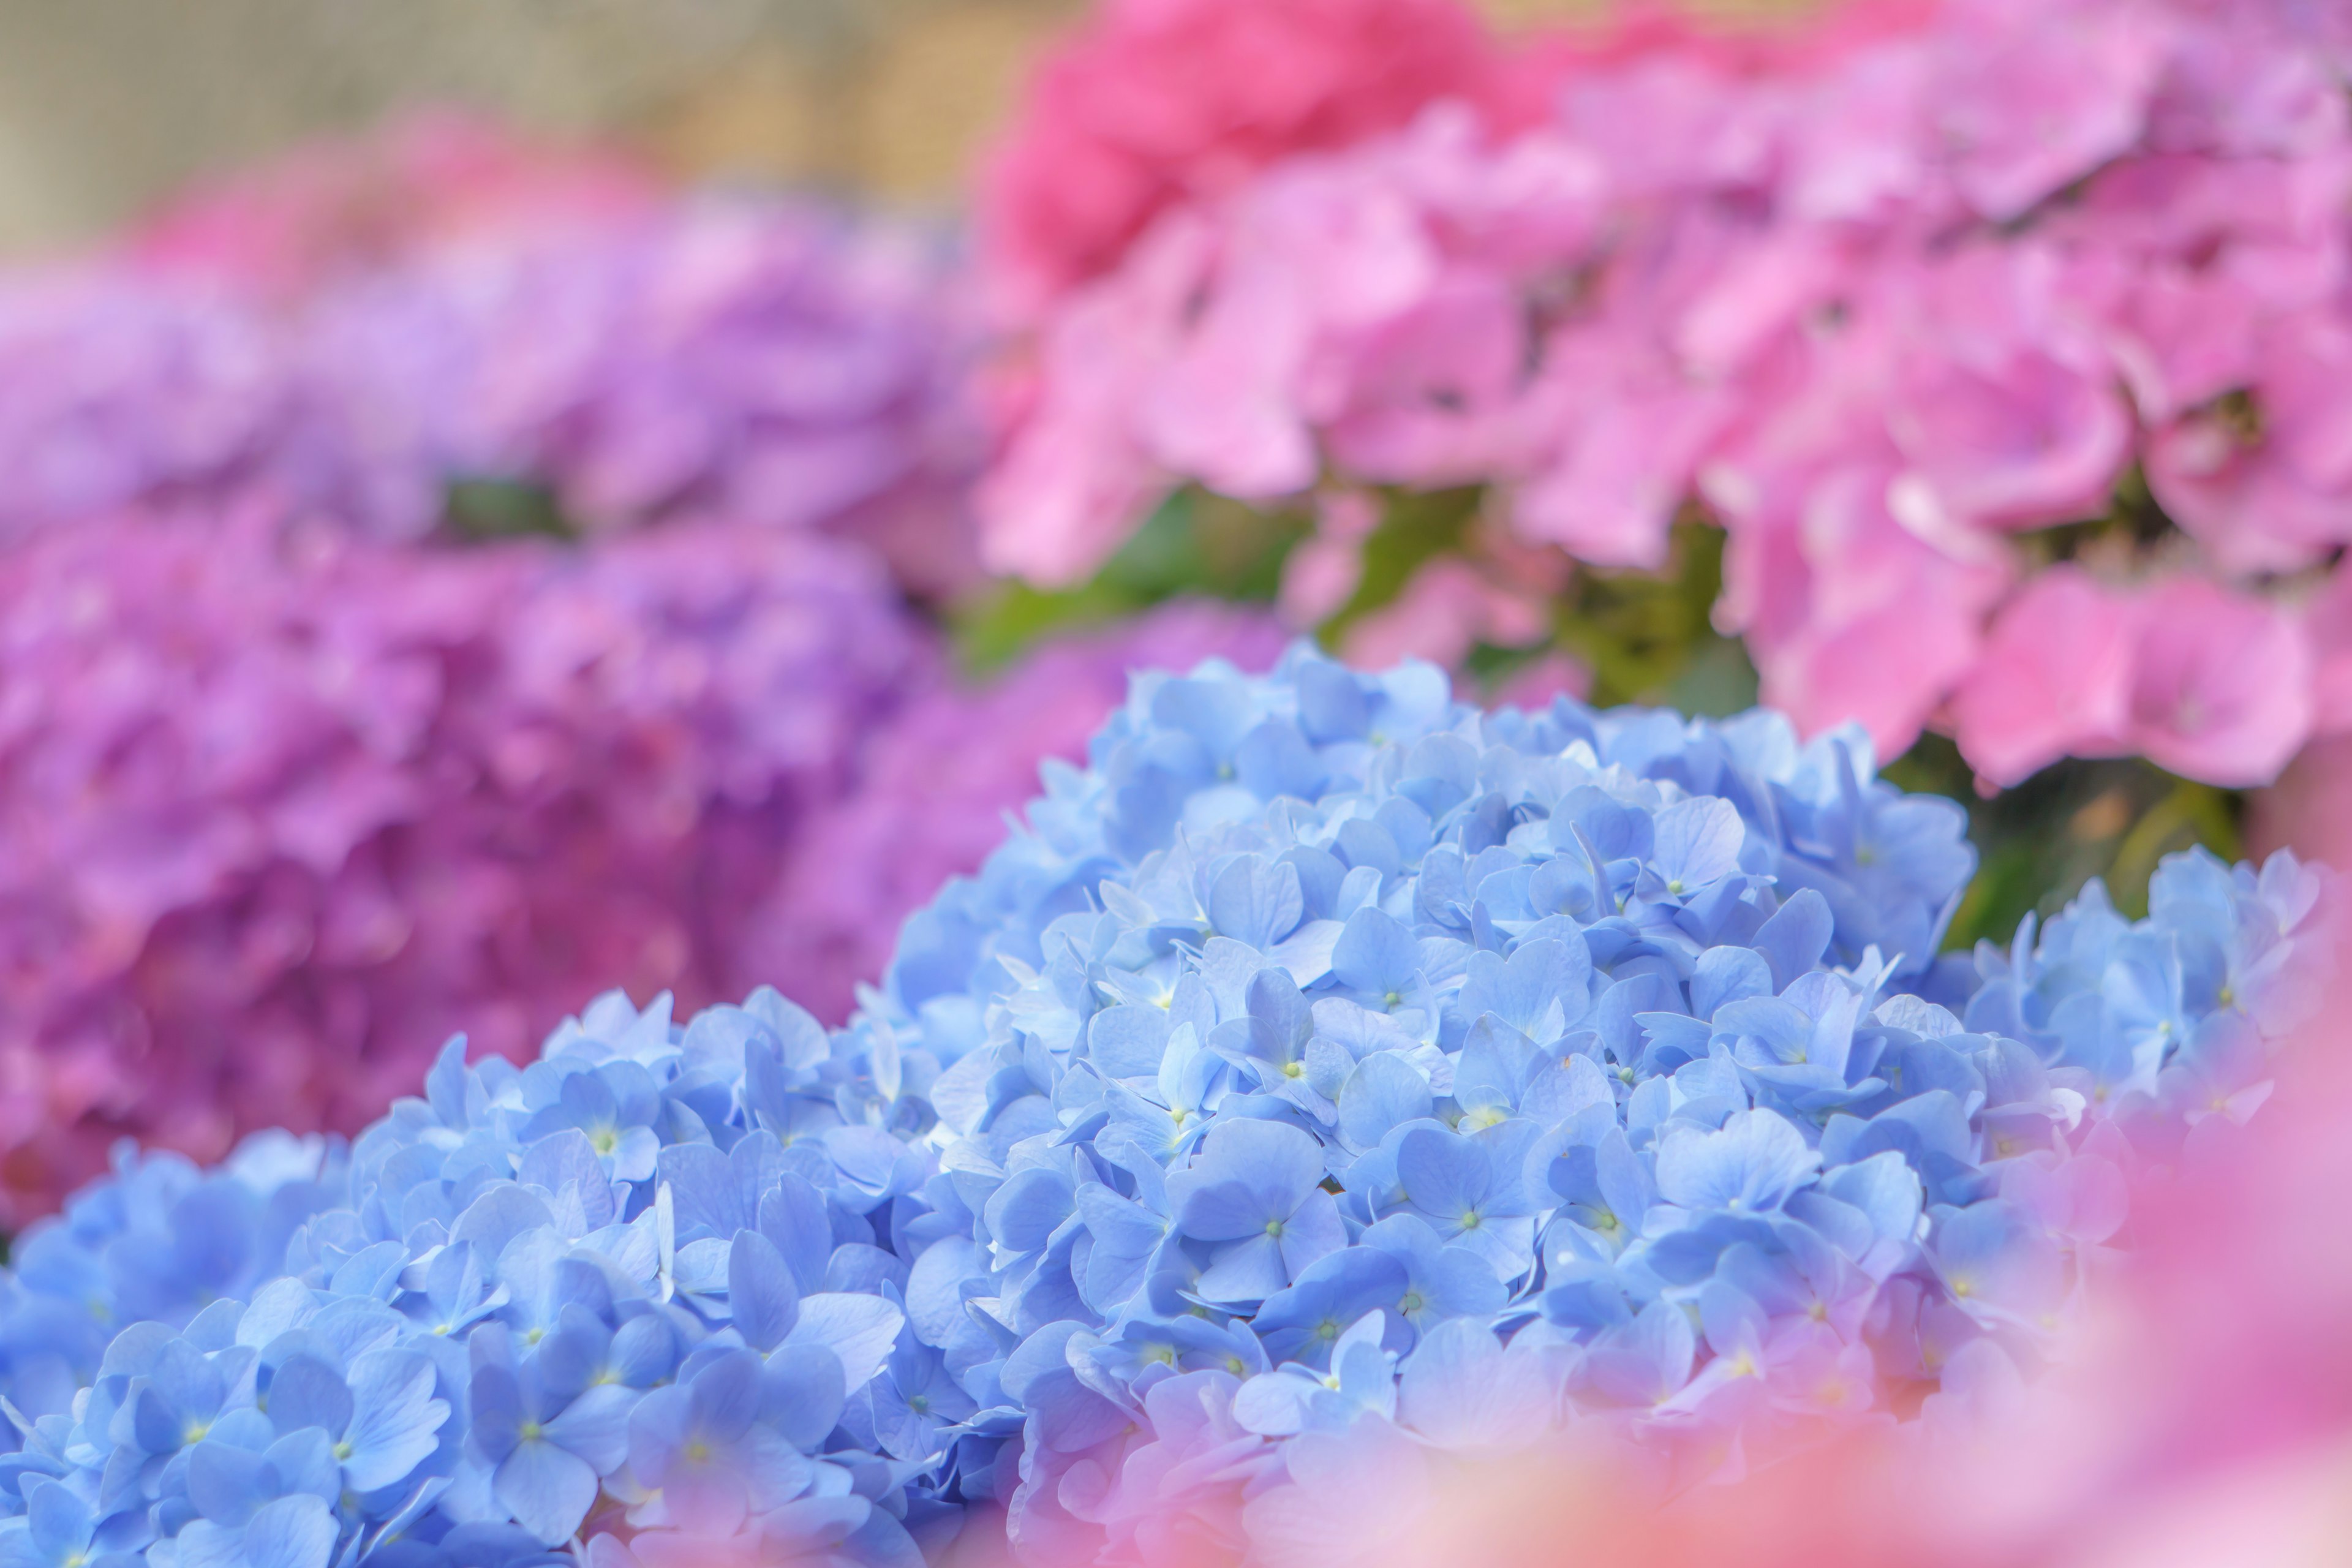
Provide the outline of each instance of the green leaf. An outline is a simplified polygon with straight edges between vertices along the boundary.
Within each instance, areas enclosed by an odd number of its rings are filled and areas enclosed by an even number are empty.
[[[963,666],[974,674],[1000,668],[1050,635],[1100,627],[1176,596],[1193,595],[1245,602],[1270,602],[1278,589],[1283,563],[1310,526],[1302,512],[1267,512],[1189,488],[1171,494],[1090,581],[1075,588],[1045,591],[1014,580],[995,584],[949,613],[956,646]]]

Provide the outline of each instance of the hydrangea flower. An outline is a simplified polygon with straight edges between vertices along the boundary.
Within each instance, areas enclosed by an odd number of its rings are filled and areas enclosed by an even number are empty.
[[[614,994],[563,1026],[526,1069],[492,1056],[469,1069],[462,1037],[443,1051],[423,1087],[350,1146],[264,1138],[212,1174],[164,1157],[141,1160],[26,1239],[7,1290],[9,1416],[16,1426],[0,1548],[11,1560],[165,1564],[531,1564],[570,1559],[565,1543],[594,1538],[605,1562],[672,1563],[748,1540],[825,1550],[827,1562],[910,1565],[940,1510],[908,1493],[931,1450],[893,1462],[854,1437],[906,1321],[889,1219],[929,1167],[901,1142],[929,1122],[919,1094],[932,1066],[913,1051],[882,1076],[842,1058],[807,1014],[764,992],[676,1026],[666,998],[642,1013]],[[654,1101],[655,1158],[632,1176],[600,1163],[598,1134],[562,1121],[580,1083],[639,1083]],[[136,1300],[141,1321],[115,1334],[56,1332],[47,1313],[76,1314],[96,1326]],[[865,1186],[875,1139],[903,1155]],[[182,1252],[222,1260],[195,1279],[182,1272]],[[84,1300],[56,1293],[74,1270]]]
[[[1761,711],[1717,726],[1645,710],[1473,711],[1426,666],[1360,676],[1298,647],[1262,679],[1219,663],[1139,679],[1080,769],[1053,767],[1024,831],[912,921],[881,987],[835,1032],[768,992],[688,1021],[603,997],[523,1068],[446,1050],[414,1099],[343,1149],[272,1138],[216,1173],[138,1158],[26,1241],[0,1300],[0,1366],[22,1457],[0,1468],[0,1537],[185,1563],[238,1550],[280,1562],[534,1563],[552,1549],[650,1568],[740,1551],[909,1564],[990,1502],[1034,1561],[1147,1561],[1173,1538],[1289,1561],[1306,1515],[1375,1521],[1410,1505],[1416,1455],[1507,1453],[1567,1428],[1625,1435],[1683,1484],[1939,1395],[1945,1370],[1979,1381],[2042,1358],[2121,1218],[2119,1162],[2173,1159],[2205,1122],[2258,1103],[2264,1051],[2300,1013],[2333,894],[2325,875],[2281,855],[2260,873],[2189,857],[2167,865],[2147,921],[2121,921],[2096,891],[2008,952],[1937,958],[1939,925],[1974,866],[1957,807],[1881,784],[1857,731],[1800,746],[1785,719]],[[625,1123],[655,1134],[650,1174],[624,1174]]]
[[[866,749],[902,700],[937,689],[939,657],[901,599],[950,592],[970,577],[962,490],[974,458],[959,380],[962,339],[935,237],[800,203],[681,196],[605,155],[555,152],[467,121],[426,120],[349,146],[323,146],[187,201],[99,255],[0,278],[1,647],[0,793],[0,1226],[19,1226],[103,1167],[107,1144],[125,1133],[209,1161],[257,1127],[356,1129],[414,1079],[425,1049],[462,1022],[489,1048],[516,1056],[593,984],[676,989],[698,1004],[773,976],[841,1016],[850,1000],[833,952],[873,944],[944,874],[973,865],[987,846],[953,835],[892,898],[844,900],[801,925],[802,949],[747,952],[743,930],[787,876],[804,826],[853,785]],[[513,541],[448,549],[465,532],[572,531],[577,550]],[[1083,712],[1051,740],[1072,748],[1098,713]],[[606,1160],[635,1179],[638,1138]]]
[[[1318,537],[1291,557],[1285,605],[1363,649],[1464,662],[1472,646],[1540,650],[1568,558],[1608,568],[1664,565],[1675,520],[1703,514],[1728,532],[1717,626],[1741,635],[1769,700],[1809,734],[1853,718],[1893,756],[1931,724],[1950,730],[1981,777],[2006,786],[2054,757],[2133,754],[2225,786],[2269,783],[2305,742],[2341,729],[2322,668],[2338,556],[2352,538],[2352,468],[2343,459],[2351,134],[2339,26],[2292,0],[2217,7],[2199,0],[1960,0],[1935,6],[1828,6],[1780,38],[1726,37],[1648,17],[1534,45],[1494,70],[1540,90],[1496,96],[1457,82],[1316,137],[1270,138],[1193,177],[1177,151],[1146,162],[1131,218],[1104,227],[1071,286],[1024,327],[1034,375],[979,496],[987,560],[1043,584],[1087,578],[1178,485],[1318,516]],[[1049,76],[1013,140],[1026,179],[992,191],[983,219],[1003,253],[1059,252],[1057,216],[1028,188],[1089,190],[1097,161]],[[1237,87],[1196,77],[1187,55],[1120,54],[1116,23],[1090,44],[1157,123],[1215,118]],[[1484,488],[1477,524],[1412,568],[1411,524],[1367,546],[1367,497]],[[2095,649],[2042,579],[2053,566],[2089,576],[2129,628]],[[1371,100],[1402,79],[1383,59],[1333,58],[1350,73],[1310,102]],[[1219,0],[1162,0],[1152,25],[1210,35],[1232,8]],[[1369,549],[1382,561],[1380,595],[1337,624]],[[1379,0],[1274,9],[1378,24]],[[1552,574],[1496,567],[1511,549],[1555,553]]]
[[[932,1087],[948,1170],[973,1229],[916,1261],[909,1311],[1000,1430],[1021,1430],[1010,1527],[1027,1550],[1126,1552],[1176,1510],[1239,1542],[1280,1527],[1278,1497],[1336,1474],[1327,1444],[1402,1430],[1424,1448],[1500,1452],[1580,1422],[1624,1431],[1686,1480],[1896,1408],[1968,1344],[2028,1367],[2045,1353],[2120,1216],[2118,1162],[2163,1157],[2195,1116],[2257,1104],[2263,1053],[2304,1008],[2326,881],[2283,856],[2260,876],[2193,858],[2169,863],[2149,922],[2115,921],[2095,888],[2039,942],[2029,928],[2015,952],[1937,959],[1941,918],[1974,867],[1954,807],[1876,783],[1867,740],[1849,729],[1801,747],[1784,720],[1760,712],[1717,727],[1645,710],[1471,713],[1425,666],[1360,677],[1299,651],[1264,682],[1207,666],[1188,678],[1147,678],[1093,748],[1088,773],[1053,777],[1024,835],[909,924],[884,989],[848,1033],[929,1042],[957,1058]],[[2137,1029],[2143,1077],[2117,1086],[2078,1039]]]
[[[940,236],[803,202],[669,193],[615,160],[538,147],[470,122],[426,119],[349,147],[327,146],[186,202],[101,255],[0,278],[0,455],[21,478],[0,506],[0,537],[16,538],[137,503],[244,502],[259,496],[382,538],[415,539],[450,521],[453,489],[487,484],[547,493],[569,529],[597,533],[665,521],[730,521],[838,534],[878,550],[920,595],[967,586],[973,571],[962,493],[982,455],[963,377],[967,339]]]
[[[968,585],[973,572],[961,493],[982,454],[960,380],[961,339],[940,246],[929,237],[796,204],[706,195],[598,224],[526,232],[499,244],[450,244],[322,291],[298,318],[289,347],[310,420],[298,482],[322,489],[357,521],[399,534],[433,527],[451,479],[506,480],[545,486],[571,523],[593,533],[663,520],[717,518],[836,534],[877,549],[912,589],[934,596]]]
[[[872,561],[829,542],[746,526],[664,529],[575,550],[536,543],[429,552],[328,534],[286,542],[273,514],[200,522],[131,513],[20,543],[1,577],[0,1002],[9,1073],[0,1105],[0,1192],[11,1226],[50,1210],[126,1133],[210,1161],[257,1128],[356,1129],[415,1080],[435,1042],[463,1023],[489,1048],[518,1055],[590,984],[614,979],[708,997],[740,993],[736,919],[785,876],[804,824],[853,784],[861,739],[902,686],[926,683],[935,660]],[[615,1178],[641,1179],[646,1086],[609,1074],[546,1113],[612,1118]]]

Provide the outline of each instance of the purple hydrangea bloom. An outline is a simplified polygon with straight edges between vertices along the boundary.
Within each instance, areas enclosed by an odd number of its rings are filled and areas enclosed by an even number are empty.
[[[270,500],[388,539],[416,538],[444,522],[452,486],[488,480],[545,490],[569,527],[597,533],[657,521],[723,520],[856,538],[882,553],[918,595],[945,595],[975,576],[963,492],[982,455],[962,373],[969,343],[939,237],[796,202],[710,197],[627,205],[558,225],[457,234],[334,273],[288,300],[204,272],[117,257],[0,277],[0,457],[14,478],[0,509],[0,540],[78,522],[127,503]]]
[[[143,276],[128,267],[97,264],[19,272],[0,285],[0,468],[9,478],[0,495],[0,542],[144,499],[222,493],[252,484],[270,467],[270,447],[286,427],[295,399],[283,343],[261,319],[215,286]]]
[[[662,519],[710,516],[854,536],[880,550],[913,589],[932,595],[966,584],[975,571],[962,514],[962,486],[982,455],[957,376],[961,338],[937,244],[912,231],[852,224],[814,206],[706,197],[543,238],[446,247],[324,291],[297,318],[295,346],[307,415],[300,480],[390,532],[431,527],[448,479],[489,478],[542,483],[574,523],[593,532]]]

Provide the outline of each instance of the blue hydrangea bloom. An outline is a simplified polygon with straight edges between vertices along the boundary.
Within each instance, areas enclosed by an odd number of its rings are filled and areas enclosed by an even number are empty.
[[[722,1539],[779,1561],[913,1565],[953,1538],[974,1504],[1002,1508],[1017,1548],[1060,1561],[1150,1561],[1173,1528],[1234,1551],[1410,1485],[1425,1455],[1505,1452],[1575,1423],[1613,1428],[1653,1453],[1669,1484],[1702,1479],[1839,1426],[1916,1411],[1946,1376],[2031,1365],[2065,1322],[2091,1258],[2122,1223],[2120,1164],[2170,1157],[2260,1104],[2267,1050],[2305,1009],[2328,881],[2283,856],[2258,873],[2191,856],[2167,863],[2145,922],[2121,921],[2098,889],[2009,949],[1938,959],[1941,931],[1975,864],[1957,806],[1889,788],[1858,732],[1802,744],[1769,713],[1714,725],[1649,711],[1475,712],[1425,667],[1360,676],[1298,649],[1271,676],[1142,676],[1081,769],[1054,767],[1023,831],[908,924],[898,958],[848,1027],[829,1033],[772,993],[688,1021],[602,998],[523,1068],[446,1051],[425,1088],[351,1145],[260,1139],[217,1172],[139,1158],[25,1240],[0,1291],[0,1373],[16,1451],[0,1457],[0,1561],[300,1567],[553,1563],[646,1568],[708,1562]]]

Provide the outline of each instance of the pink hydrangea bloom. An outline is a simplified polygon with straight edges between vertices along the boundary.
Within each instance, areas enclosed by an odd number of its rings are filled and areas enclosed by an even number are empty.
[[[1892,504],[1898,482],[1887,468],[1859,464],[1821,475],[1808,488],[1803,510],[1784,527],[1734,535],[1741,552],[1728,560],[1758,590],[1733,625],[1745,632],[1761,679],[1763,697],[1811,732],[1851,720],[1862,723],[1891,755],[1908,748],[1954,681],[1971,667],[1980,652],[1982,618],[2009,584],[2008,563],[2000,558],[1961,559],[1902,525]]]
[[[1425,105],[1445,98],[1490,99],[1507,89],[1496,47],[1458,0],[1114,0],[1039,68],[1017,124],[995,156],[987,174],[982,238],[999,289],[1016,310],[1034,308],[1118,264],[1126,249],[1168,205],[1220,193],[1288,153],[1348,143],[1409,121]]]
[[[2311,721],[2313,660],[2291,607],[2352,536],[2352,129],[2335,19],[2293,0],[1950,0],[1848,9],[1745,37],[1654,15],[1538,45],[1511,68],[1534,99],[1465,96],[1312,148],[1269,155],[1217,185],[1169,191],[1153,223],[1043,311],[1030,334],[1035,375],[980,508],[990,560],[1053,582],[1084,576],[1140,521],[1141,501],[1188,481],[1247,500],[1297,501],[1324,488],[1487,486],[1519,539],[1601,565],[1661,565],[1674,522],[1696,502],[1730,531],[1718,624],[1746,636],[1767,692],[1810,730],[1856,718],[1891,754],[1929,724],[1956,726],[1990,780],[2076,749],[2137,749],[2215,782],[2246,783],[2280,765]],[[2026,536],[2104,521],[2096,591],[2179,607],[2194,626],[2135,632],[2129,721],[2111,725],[2113,692],[2061,691],[2025,675],[2067,584],[2034,598],[2033,568],[2082,542]],[[1466,648],[1485,610],[1476,570],[1438,562],[1358,634],[1390,645]],[[1286,596],[1328,608],[1354,589],[1352,544],[1335,538],[1301,550]],[[2204,711],[2213,649],[2274,662],[2234,729]],[[2093,656],[2066,631],[2049,649],[2053,674]],[[2134,464],[2177,531],[2152,529]]]
[[[457,1026],[493,1050],[523,1051],[585,994],[615,983],[702,1001],[737,994],[761,977],[737,967],[740,916],[784,875],[801,833],[851,782],[856,746],[904,686],[927,680],[930,656],[870,558],[824,542],[751,526],[681,527],[621,538],[584,551],[531,544],[431,552],[312,531],[289,538],[271,517],[184,519],[130,513],[16,546],[0,580],[0,1222],[14,1227],[101,1166],[109,1142],[125,1133],[209,1159],[257,1126],[352,1128],[382,1110]]]
[[[2167,510],[2224,566],[2246,572],[2292,570],[2309,564],[2352,540],[2352,321],[2335,310],[2303,311],[2265,323],[2253,340],[2254,365],[2238,395],[2189,409],[2152,434],[2147,449],[2147,481]]]
[[[1270,667],[1285,637],[1272,619],[1238,609],[1180,601],[1113,628],[1043,644],[1012,668],[982,683],[945,680],[913,700],[899,718],[870,740],[860,759],[861,784],[813,820],[805,832],[815,851],[801,858],[745,930],[741,967],[775,982],[824,1018],[846,1016],[855,983],[878,978],[890,957],[901,919],[933,898],[948,877],[971,873],[1005,837],[1007,816],[1035,795],[1040,763],[1082,759],[1087,740],[1126,694],[1129,674],[1143,668],[1188,668],[1206,657],[1221,656],[1254,671]]]
[[[1459,666],[1478,643],[1511,648],[1538,643],[1549,635],[1548,605],[1542,594],[1525,585],[1498,583],[1460,557],[1440,556],[1421,566],[1394,599],[1351,626],[1341,647],[1349,661],[1363,668],[1387,668],[1407,658],[1420,658],[1449,667]]]
[[[1136,499],[1181,475],[1252,500],[1295,495],[1315,483],[1324,436],[1367,479],[1418,482],[1475,478],[1509,458],[1517,423],[1516,374],[1528,349],[1527,324],[1511,302],[1546,251],[1585,233],[1597,187],[1589,159],[1540,142],[1496,158],[1466,115],[1437,110],[1402,135],[1346,157],[1300,159],[1227,204],[1213,227],[1191,213],[1173,214],[1138,246],[1129,267],[1076,293],[1040,337],[1038,391],[978,500],[990,564],[1056,583],[1084,577],[1136,526]],[[1457,266],[1456,253],[1474,247],[1490,254]]]

